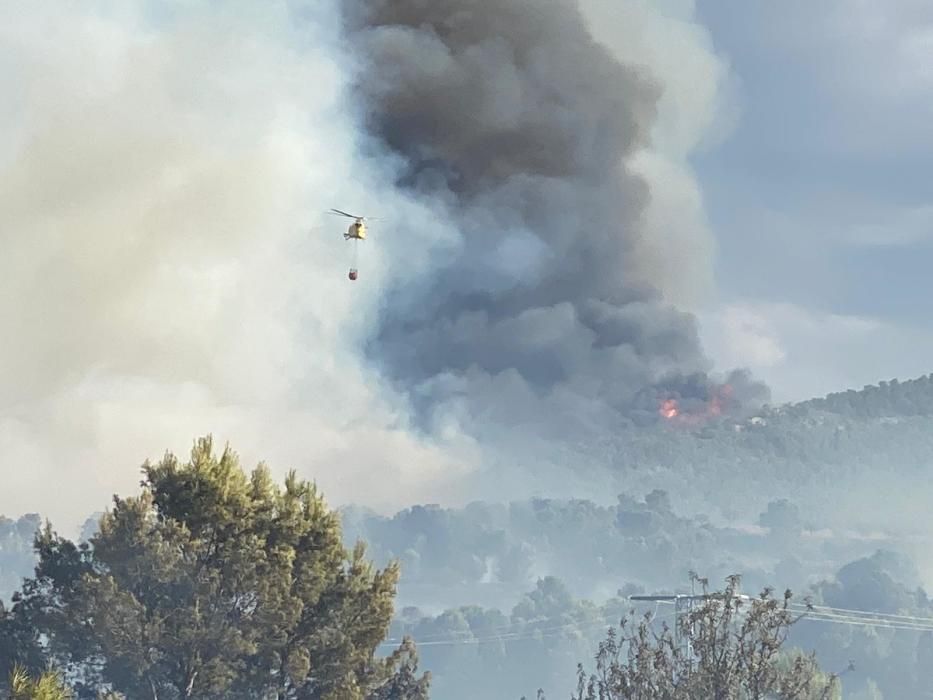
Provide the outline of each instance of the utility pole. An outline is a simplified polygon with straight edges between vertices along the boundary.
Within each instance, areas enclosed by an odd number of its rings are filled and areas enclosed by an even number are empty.
[[[706,579],[699,579],[694,572],[690,572],[692,594],[660,595],[637,595],[629,596],[630,601],[674,603],[675,610],[674,643],[688,663],[688,669],[692,669],[694,658],[693,642],[694,626],[691,622],[689,632],[684,635],[682,620],[685,615],[689,616],[693,611],[696,603],[714,598],[721,598],[722,594],[695,594],[695,585],[698,580],[703,584],[705,590]],[[732,598],[748,599],[748,596],[735,593]]]
[[[693,612],[695,602],[707,600],[714,596],[707,594],[678,594],[676,595],[637,595],[629,596],[629,600],[642,602],[673,603],[675,610],[674,636],[675,644],[680,650],[683,656],[692,667],[693,655],[692,634],[684,634],[682,620],[684,616]]]

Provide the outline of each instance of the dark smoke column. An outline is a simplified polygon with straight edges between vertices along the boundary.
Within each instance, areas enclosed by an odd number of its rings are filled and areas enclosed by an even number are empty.
[[[648,146],[659,90],[642,70],[621,64],[591,38],[576,2],[545,0],[351,0],[345,7],[350,41],[364,62],[359,92],[372,134],[408,165],[397,185],[448,213],[465,240],[461,252],[440,270],[413,303],[403,294],[389,303],[371,351],[391,377],[410,390],[427,420],[436,407],[455,401],[470,414],[528,423],[546,416],[565,428],[573,418],[584,422],[639,413],[657,417],[658,402],[668,393],[702,402],[713,396],[694,318],[662,302],[662,290],[630,281],[653,279],[641,217],[652,192],[625,165],[632,153]],[[731,396],[747,395],[752,386],[745,382]]]

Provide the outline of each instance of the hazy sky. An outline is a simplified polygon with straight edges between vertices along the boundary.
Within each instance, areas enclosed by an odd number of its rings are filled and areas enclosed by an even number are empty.
[[[425,201],[391,186],[401,164],[369,143],[346,96],[360,66],[337,32],[336,0],[283,3],[101,0],[86,3],[22,0],[8,4],[0,31],[0,83],[7,97],[0,111],[0,327],[0,514],[39,510],[72,523],[106,505],[109,494],[137,489],[140,462],[168,450],[185,453],[196,436],[210,432],[235,444],[248,464],[265,457],[278,472],[293,466],[319,480],[330,499],[390,507],[453,496],[459,476],[492,460],[453,414],[428,437],[412,429],[406,400],[361,353],[394,286],[416,304],[439,264],[455,258],[465,241],[440,202]],[[595,36],[621,61],[644,68],[661,91],[650,143],[626,164],[650,185],[652,199],[643,213],[643,258],[664,298],[699,314],[704,345],[722,370],[748,365],[771,384],[775,399],[796,399],[894,376],[904,378],[929,372],[933,336],[928,324],[933,232],[933,69],[933,11],[926,2],[722,3],[717,0],[584,0],[582,8]],[[345,280],[351,254],[340,236],[342,221],[321,214],[333,205],[389,218],[364,247],[359,284]],[[502,261],[519,267],[527,238],[521,231],[503,243]]]
[[[740,3],[698,0],[696,17],[708,30],[716,52],[730,63],[735,124],[724,142],[693,158],[711,225],[718,242],[717,283],[723,307],[703,330],[709,348],[726,361],[757,356],[758,371],[771,382],[776,398],[794,398],[896,376],[903,378],[930,372],[933,347],[933,275],[933,127],[933,4],[919,0]]]

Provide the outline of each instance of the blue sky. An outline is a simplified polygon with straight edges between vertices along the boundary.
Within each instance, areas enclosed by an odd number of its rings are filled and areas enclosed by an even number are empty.
[[[730,66],[730,99],[736,121],[723,142],[692,157],[710,225],[717,240],[716,276],[720,307],[704,325],[704,335],[711,352],[722,362],[746,360],[772,383],[776,399],[798,398],[895,376],[902,378],[933,371],[933,333],[931,303],[933,293],[933,99],[933,4],[926,2],[817,2],[747,3],[698,0],[695,19],[708,30],[714,50]],[[735,324],[743,325],[750,347],[742,351],[741,342],[727,342],[723,324],[742,337]]]

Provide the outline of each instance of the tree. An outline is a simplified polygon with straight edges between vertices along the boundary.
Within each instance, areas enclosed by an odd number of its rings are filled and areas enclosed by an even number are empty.
[[[415,646],[411,638],[406,637],[399,649],[394,652],[390,661],[392,665],[397,667],[397,671],[380,687],[370,694],[369,700],[428,700],[430,676],[427,674],[417,677],[418,656]]]
[[[683,615],[678,624],[678,632],[691,643],[692,654],[686,652],[666,624],[658,632],[649,615],[637,621],[633,615],[621,623],[620,630],[610,629],[596,656],[596,672],[587,678],[581,664],[578,669],[578,689],[572,700],[687,700],[693,698],[707,698],[711,700],[831,700],[837,697],[836,679],[821,672],[813,657],[797,653],[789,653],[782,649],[789,629],[799,618],[790,609],[791,594],[788,590],[781,601],[765,590],[758,599],[747,599],[737,593],[739,577],[729,577],[724,591],[710,595],[693,610]]]
[[[414,678],[416,658],[410,643],[389,659],[376,659],[375,650],[385,637],[391,618],[399,570],[395,562],[378,571],[366,559],[362,542],[349,552],[342,543],[338,515],[329,509],[315,487],[290,473],[281,488],[274,484],[266,467],[261,464],[247,477],[229,447],[217,458],[210,437],[197,441],[188,463],[182,464],[170,453],[156,465],[145,463],[142,494],[129,498],[115,497],[113,510],[104,515],[89,542],[77,545],[55,534],[48,524],[35,539],[39,559],[35,578],[27,581],[17,606],[49,639],[50,656],[82,681],[78,692],[90,698],[97,688],[110,688],[134,698],[246,698],[311,700],[380,698],[385,685]],[[425,675],[404,698],[425,698],[429,676]]]
[[[759,524],[769,529],[775,535],[790,538],[798,537],[802,529],[802,523],[798,507],[786,499],[781,499],[768,503],[766,511],[759,516]]]
[[[11,593],[20,587],[23,577],[27,576],[34,565],[34,557],[31,546],[35,533],[41,525],[41,518],[36,514],[27,514],[15,520],[0,516],[0,600],[7,598]]]
[[[40,646],[39,633],[24,618],[13,610],[7,610],[0,600],[0,690],[5,689],[6,680],[16,675],[40,673],[46,663]]]
[[[59,674],[52,671],[46,671],[34,680],[23,667],[17,665],[11,673],[9,681],[9,700],[72,700],[73,696]]]

